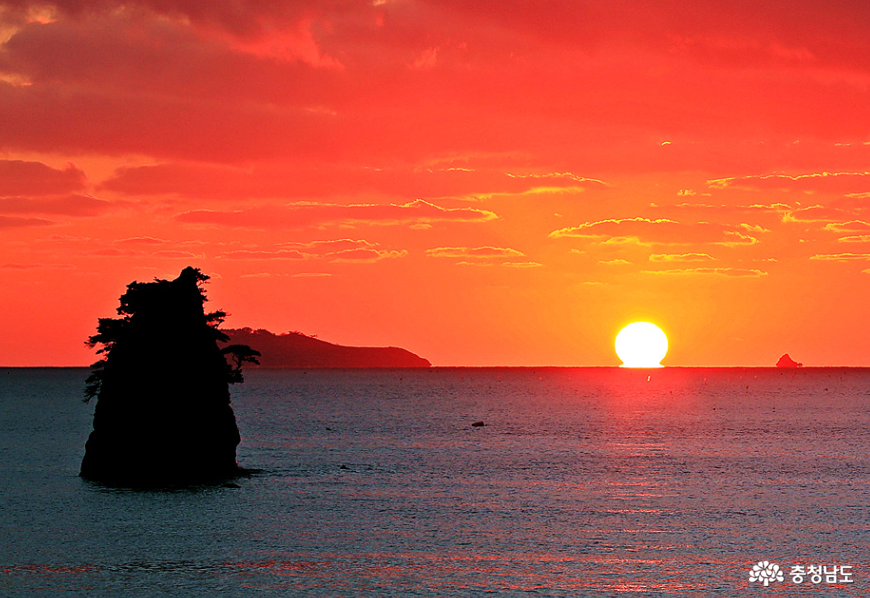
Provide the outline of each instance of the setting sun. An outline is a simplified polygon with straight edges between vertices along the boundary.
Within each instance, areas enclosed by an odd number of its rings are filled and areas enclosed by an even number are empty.
[[[660,363],[667,353],[668,349],[668,340],[664,332],[657,325],[647,322],[635,322],[624,327],[618,334],[615,340],[615,350],[618,357],[624,362],[622,367],[637,368],[645,368],[662,367]]]

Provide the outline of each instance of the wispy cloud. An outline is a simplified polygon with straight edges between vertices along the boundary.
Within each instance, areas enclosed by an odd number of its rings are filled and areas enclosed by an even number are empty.
[[[758,240],[739,231],[741,227],[707,222],[695,223],[682,223],[666,218],[655,219],[640,217],[621,219],[609,219],[585,223],[572,227],[568,227],[554,231],[549,234],[549,238],[584,238],[602,241],[609,244],[618,243],[627,243],[673,245],[701,244],[739,245],[754,244]]]
[[[253,248],[234,249],[222,252],[218,257],[224,259],[255,261],[266,260],[289,260],[293,261],[308,260],[325,260],[332,263],[374,263],[382,260],[406,257],[409,251],[402,249],[390,249],[382,248],[376,243],[360,239],[351,239],[343,238],[331,240],[318,240],[306,242],[293,242],[276,245]]]
[[[542,263],[531,261],[509,261],[487,260],[476,260],[472,261],[464,260],[456,262],[456,266],[482,267],[493,268],[500,267],[504,267],[520,269],[530,269],[544,267]]]
[[[408,250],[390,250],[361,248],[359,249],[348,249],[329,254],[332,263],[373,263],[388,259],[402,258],[408,255]]]
[[[342,239],[322,240],[316,240],[308,242],[293,242],[285,244],[289,247],[303,248],[309,252],[322,253],[334,252],[352,249],[367,248],[376,248],[378,244],[366,240],[360,239],[340,238]]]
[[[796,175],[780,174],[750,175],[707,180],[708,187],[715,189],[740,188],[744,189],[765,190],[777,189],[840,193],[851,191],[863,191],[870,187],[870,172],[865,171],[853,172],[831,172],[823,171]]]
[[[709,268],[703,267],[701,268],[671,269],[661,270],[648,270],[643,272],[647,274],[666,275],[710,275],[730,277],[758,277],[767,276],[769,273],[755,269],[733,268],[728,267],[716,268]]]
[[[649,261],[654,262],[694,262],[715,261],[715,258],[705,253],[684,253],[682,254],[651,254],[649,257]]]
[[[428,249],[424,252],[429,257],[455,259],[457,265],[480,266],[503,266],[515,268],[532,268],[539,267],[543,264],[534,261],[518,259],[526,257],[524,253],[513,248],[505,247],[482,246],[476,247],[456,246],[454,247],[440,247]]]
[[[828,206],[817,205],[791,210],[783,215],[783,222],[836,222],[848,219],[851,214],[848,211]]]
[[[106,246],[92,249],[88,249],[82,252],[83,255],[116,258],[153,258],[176,259],[201,259],[205,256],[201,253],[178,249],[165,249],[156,251],[143,249],[137,249],[129,247]]]
[[[263,228],[300,228],[339,224],[362,225],[394,225],[445,222],[485,222],[497,219],[496,214],[491,211],[473,208],[444,208],[422,200],[418,200],[405,204],[363,204],[347,205],[316,203],[297,203],[280,206],[263,206],[231,211],[193,210],[179,214],[176,218],[182,222],[225,226]]]
[[[822,261],[846,262],[859,261],[870,261],[870,253],[839,253],[837,254],[817,254],[810,257],[809,260]]]
[[[464,259],[475,258],[485,259],[496,258],[507,258],[524,257],[523,253],[517,250],[510,248],[485,246],[481,247],[439,247],[425,250],[426,255],[431,257],[454,258]]]
[[[823,230],[839,233],[861,233],[865,232],[870,233],[870,223],[859,220],[850,220],[852,221],[840,222],[833,222],[826,224],[823,228]]]
[[[309,256],[299,251],[283,249],[277,249],[275,250],[235,250],[222,253],[219,257],[226,259],[263,260],[300,260],[308,258]]]
[[[445,198],[477,200],[499,196],[517,196],[547,193],[580,193],[589,188],[602,188],[607,185],[602,181],[569,173],[543,173],[513,174],[492,166],[483,168],[427,167],[411,162],[376,166],[308,160],[289,163],[282,161],[271,161],[243,167],[233,165],[192,162],[177,162],[121,167],[99,186],[100,190],[139,196],[167,196],[229,200],[282,198],[286,201],[302,199],[307,200],[340,196],[349,197],[378,193],[390,197],[441,201]]]
[[[139,245],[162,245],[170,242],[168,240],[152,237],[143,236],[141,237],[133,237],[121,239],[116,242],[120,244]]]

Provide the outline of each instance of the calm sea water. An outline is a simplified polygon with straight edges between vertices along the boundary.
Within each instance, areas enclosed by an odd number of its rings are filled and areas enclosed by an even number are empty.
[[[407,371],[262,371],[246,373],[246,383],[233,389],[233,402],[243,439],[238,451],[239,462],[263,472],[232,487],[161,491],[116,490],[85,483],[77,475],[94,408],[81,402],[84,369],[0,369],[0,596],[477,596],[702,595],[860,595],[870,590],[870,370],[825,368],[800,370],[677,368],[629,370],[615,368],[437,369]],[[797,585],[789,575],[793,566],[848,566],[852,582],[805,579]],[[748,581],[751,567],[763,559],[781,565],[785,580],[766,586]]]

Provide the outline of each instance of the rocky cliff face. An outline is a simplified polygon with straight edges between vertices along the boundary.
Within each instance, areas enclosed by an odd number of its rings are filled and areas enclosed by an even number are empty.
[[[208,278],[193,268],[186,268],[176,280],[129,284],[118,309],[121,319],[100,319],[98,333],[89,340],[90,346],[101,346],[106,359],[94,364],[86,394],[97,399],[93,430],[87,442],[81,469],[81,477],[104,482],[128,485],[195,483],[222,479],[243,473],[236,462],[236,450],[240,437],[230,402],[228,381],[241,378],[238,370],[229,366],[216,341],[227,339],[217,328],[225,315],[221,312],[204,313],[205,296],[199,285]]]

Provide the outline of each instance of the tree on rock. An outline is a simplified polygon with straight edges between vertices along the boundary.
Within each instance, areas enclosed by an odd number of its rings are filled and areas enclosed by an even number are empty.
[[[207,297],[200,286],[209,279],[196,268],[188,267],[173,281],[157,279],[148,283],[132,282],[120,299],[119,318],[100,318],[96,333],[86,343],[106,357],[93,365],[85,391],[86,399],[97,398],[93,430],[87,442],[81,472],[83,478],[120,485],[148,485],[183,484],[216,481],[245,473],[236,463],[236,448],[241,439],[230,403],[229,382],[241,382],[241,365],[245,362],[256,362],[257,352],[242,346],[235,346],[232,351],[221,352],[216,342],[229,340],[218,328],[227,314],[219,311],[205,313],[203,305]],[[235,360],[233,364],[228,363],[225,353]]]

